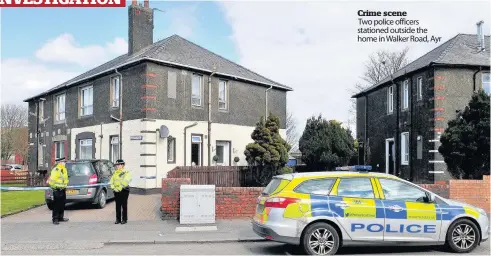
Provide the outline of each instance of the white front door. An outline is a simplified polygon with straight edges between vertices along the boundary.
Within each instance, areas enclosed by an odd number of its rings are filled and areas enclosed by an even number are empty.
[[[216,165],[230,166],[230,142],[226,141],[217,141],[216,144],[216,157],[217,155]]]

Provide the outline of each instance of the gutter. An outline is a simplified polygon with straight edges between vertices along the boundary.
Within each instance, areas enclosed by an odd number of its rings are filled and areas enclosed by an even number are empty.
[[[32,100],[48,93],[53,93],[56,91],[64,89],[62,88],[67,88],[73,85],[100,75],[110,72],[115,69],[120,69],[126,66],[137,63],[141,61],[151,61],[168,65],[171,65],[191,69],[208,73],[213,73],[213,71],[192,66],[173,62],[159,60],[154,58],[143,57],[132,61],[124,63],[115,67],[95,74],[85,78],[74,81],[59,88],[48,91],[25,100],[23,101],[26,102]],[[245,81],[267,86],[271,86],[275,87],[289,91],[293,91],[293,89],[287,86],[279,84],[274,85],[270,83],[267,83],[229,74],[217,72],[214,74],[226,77]]]
[[[211,73],[211,74],[208,79],[208,166],[212,165],[211,164],[211,81],[212,77],[215,73],[216,72]]]
[[[482,65],[481,67],[480,65],[478,70],[474,72],[473,77],[473,93],[476,92],[476,76],[481,70],[482,72]]]
[[[199,123],[195,122],[193,124],[189,125],[184,128],[184,166],[186,166],[186,153],[187,153],[186,149],[186,145],[187,129],[195,126]]]

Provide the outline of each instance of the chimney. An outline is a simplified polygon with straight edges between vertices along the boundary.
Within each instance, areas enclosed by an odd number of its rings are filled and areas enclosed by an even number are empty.
[[[477,28],[477,38],[479,45],[480,50],[485,50],[484,36],[482,26],[482,24],[485,22],[483,21],[482,20],[477,23],[476,22]]]
[[[149,1],[147,0],[144,1],[144,6],[138,5],[137,1],[133,0],[131,4],[128,9],[129,18],[128,31],[128,55],[131,55],[152,44],[153,44],[153,10],[149,6]]]

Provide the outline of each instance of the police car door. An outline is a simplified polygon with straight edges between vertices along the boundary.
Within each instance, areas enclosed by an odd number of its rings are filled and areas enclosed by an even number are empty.
[[[383,211],[383,207],[380,202],[376,197],[375,181],[368,177],[352,177],[340,178],[333,187],[329,199],[330,210],[334,215],[336,219],[352,240],[361,241],[383,241],[384,220]]]
[[[440,233],[441,219],[438,215],[435,203],[428,202],[426,192],[411,184],[403,181],[393,179],[379,178],[379,184],[381,188],[380,192],[385,210],[386,225],[384,237],[384,241],[422,241],[438,241]]]

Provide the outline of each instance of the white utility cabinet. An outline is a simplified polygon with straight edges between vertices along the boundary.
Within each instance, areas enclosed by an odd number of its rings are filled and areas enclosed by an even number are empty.
[[[180,185],[180,224],[211,224],[215,223],[215,185]]]

